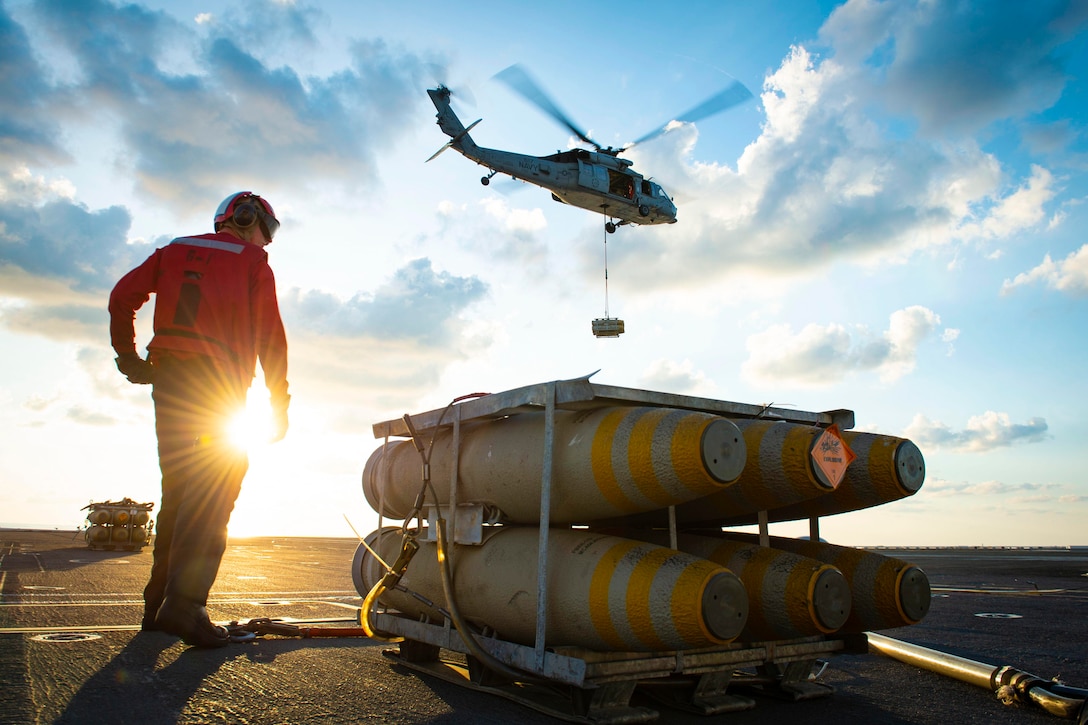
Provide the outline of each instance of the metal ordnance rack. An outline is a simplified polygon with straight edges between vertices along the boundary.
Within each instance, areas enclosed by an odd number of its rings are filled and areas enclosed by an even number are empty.
[[[599,652],[580,648],[545,648],[547,597],[548,550],[556,410],[583,410],[605,406],[647,406],[699,411],[732,418],[768,418],[823,427],[853,428],[855,415],[849,410],[810,412],[595,384],[588,377],[537,384],[459,402],[440,409],[374,424],[373,431],[377,439],[417,436],[426,440],[439,428],[451,428],[454,454],[449,504],[444,507],[449,531],[446,539],[456,545],[479,544],[485,516],[474,503],[459,504],[457,494],[461,423],[498,418],[529,412],[545,412],[537,572],[536,646],[531,647],[495,638],[476,636],[477,644],[502,663],[526,674],[525,682],[513,682],[485,668],[448,620],[443,624],[427,623],[389,610],[373,612],[371,622],[383,632],[405,638],[398,651],[385,653],[408,667],[468,687],[488,691],[567,720],[600,723],[646,722],[657,718],[657,711],[629,704],[637,685],[668,704],[709,715],[752,707],[755,701],[734,693],[739,686],[756,687],[793,700],[830,695],[831,687],[814,681],[814,668],[821,659],[836,652],[866,652],[865,635],[826,635],[779,641],[732,644],[695,650],[663,652]],[[467,655],[464,665],[440,659],[442,649]],[[669,532],[674,549],[677,535],[674,507],[669,507]],[[568,686],[569,698],[557,696],[555,687],[534,687],[539,684]],[[761,541],[768,540],[766,515],[759,519]],[[436,512],[428,506],[427,516],[433,529]],[[818,524],[813,518],[809,529],[818,533]],[[755,673],[739,673],[741,668],[752,668]]]

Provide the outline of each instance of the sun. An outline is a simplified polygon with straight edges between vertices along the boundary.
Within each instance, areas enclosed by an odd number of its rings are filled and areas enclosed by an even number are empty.
[[[274,432],[274,423],[268,398],[252,394],[247,397],[246,406],[231,419],[227,426],[227,435],[233,445],[244,451],[252,451],[257,447],[269,444]]]

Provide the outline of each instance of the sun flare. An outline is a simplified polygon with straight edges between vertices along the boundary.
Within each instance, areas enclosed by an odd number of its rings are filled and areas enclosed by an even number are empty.
[[[268,399],[252,395],[247,398],[246,406],[233,417],[227,427],[228,436],[232,444],[243,450],[251,451],[258,446],[268,444],[274,433],[274,423]]]

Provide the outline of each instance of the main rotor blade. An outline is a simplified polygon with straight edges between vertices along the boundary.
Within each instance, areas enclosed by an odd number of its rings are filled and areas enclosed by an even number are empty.
[[[688,123],[693,123],[737,105],[754,96],[740,81],[735,81],[730,86],[698,105],[672,120]],[[629,144],[626,148],[639,144],[661,135],[672,121],[671,120]]]
[[[494,78],[501,81],[535,105],[569,130],[582,141],[593,146],[599,151],[602,146],[588,137],[585,132],[575,125],[569,118],[540,87],[538,83],[518,64],[514,64],[496,74]]]

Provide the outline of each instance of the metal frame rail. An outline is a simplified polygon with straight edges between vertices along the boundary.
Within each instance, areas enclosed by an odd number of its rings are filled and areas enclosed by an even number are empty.
[[[845,431],[854,427],[854,411],[842,409],[820,412],[813,412],[674,394],[605,385],[590,382],[588,375],[580,378],[530,385],[461,402],[454,407],[460,411],[459,420],[494,418],[546,408],[550,390],[554,390],[554,405],[557,409],[580,410],[608,405],[639,405],[701,411],[735,418],[772,418],[789,422],[826,426],[836,424]],[[411,416],[413,424],[419,432],[433,429],[440,424],[448,425],[446,409],[437,409]],[[411,434],[402,418],[373,424],[373,432],[376,439],[388,437],[407,437]]]

